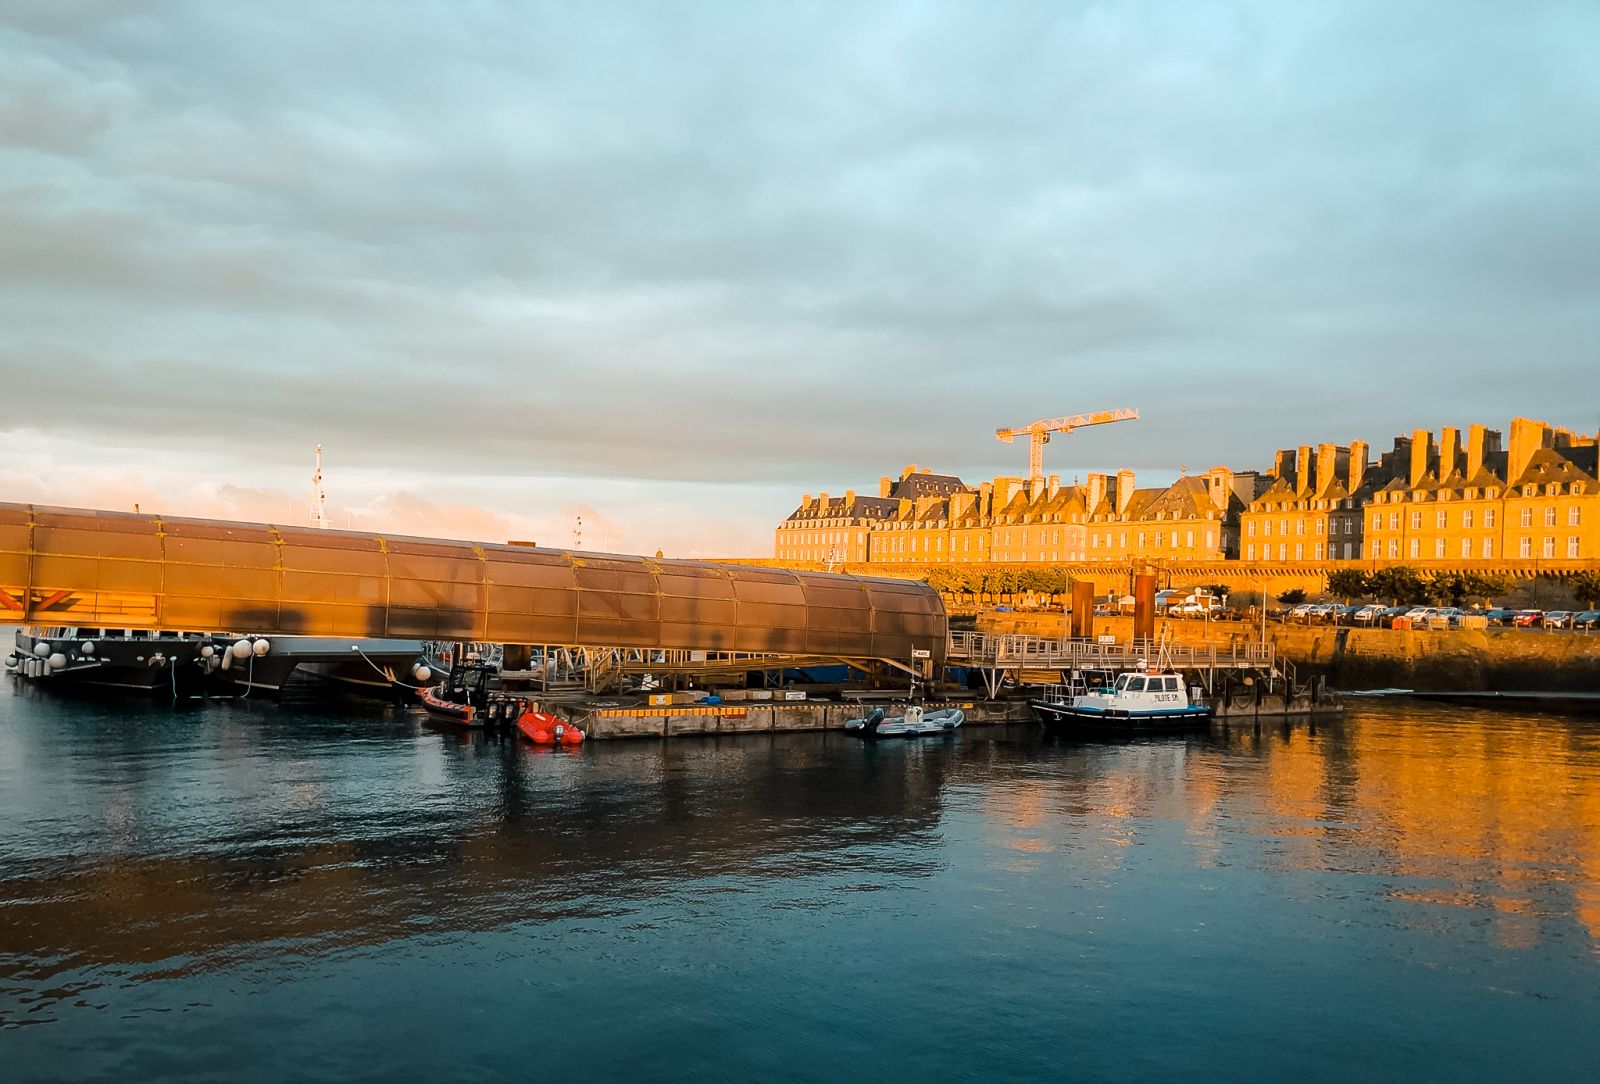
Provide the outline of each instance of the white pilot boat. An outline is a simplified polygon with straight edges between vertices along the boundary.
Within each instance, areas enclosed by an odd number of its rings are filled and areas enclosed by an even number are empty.
[[[1181,730],[1207,726],[1213,715],[1212,707],[1191,704],[1182,675],[1164,668],[1140,668],[1112,679],[1108,671],[1079,671],[1070,684],[1046,686],[1039,696],[1028,701],[1035,714],[1048,729],[1067,731],[1144,731]]]

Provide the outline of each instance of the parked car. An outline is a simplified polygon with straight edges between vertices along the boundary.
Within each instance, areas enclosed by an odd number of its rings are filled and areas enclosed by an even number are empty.
[[[1484,615],[1491,625],[1508,626],[1512,625],[1516,611],[1503,608],[1494,608],[1485,611]]]
[[[1378,604],[1370,604],[1364,606],[1356,607],[1350,618],[1351,622],[1357,625],[1375,626],[1378,617],[1386,608]]]
[[[1570,611],[1551,611],[1545,615],[1543,624],[1545,628],[1571,628],[1576,614]]]
[[[1587,630],[1600,629],[1600,610],[1587,610],[1576,615],[1573,624],[1573,628]]]
[[[1304,622],[1307,615],[1311,608],[1311,604],[1303,603],[1295,606],[1289,610],[1284,618],[1285,622]]]
[[[1457,607],[1444,607],[1439,610],[1438,615],[1447,619],[1450,628],[1454,628],[1459,627],[1461,615],[1465,614],[1463,610]]]
[[[1375,620],[1374,625],[1378,627],[1392,628],[1395,619],[1407,615],[1412,607],[1400,606],[1384,608]]]
[[[1534,609],[1518,610],[1513,619],[1513,626],[1518,627],[1540,627],[1544,616],[1542,611]]]

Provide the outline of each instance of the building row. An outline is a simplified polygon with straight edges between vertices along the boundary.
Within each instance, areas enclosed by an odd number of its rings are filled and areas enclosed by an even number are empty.
[[[1482,425],[1396,437],[1390,450],[1374,457],[1366,443],[1308,445],[1277,452],[1271,469],[1237,471],[1221,467],[1159,487],[1139,488],[1133,471],[1097,474],[1064,486],[1055,474],[1033,485],[1019,477],[998,477],[975,486],[915,465],[879,481],[878,494],[808,495],[775,531],[775,558],[784,562],[828,564],[1066,564],[1142,561],[1167,563],[1236,560],[1277,563],[1358,560],[1374,563],[1489,561],[1503,563],[1600,559],[1600,435],[1583,435],[1519,417],[1511,422],[1509,440]]]

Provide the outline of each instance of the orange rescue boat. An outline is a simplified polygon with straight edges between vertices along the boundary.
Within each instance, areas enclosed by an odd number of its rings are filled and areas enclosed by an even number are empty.
[[[579,745],[585,740],[585,735],[578,727],[557,716],[528,709],[518,719],[517,727],[524,737],[536,744],[545,745]]]

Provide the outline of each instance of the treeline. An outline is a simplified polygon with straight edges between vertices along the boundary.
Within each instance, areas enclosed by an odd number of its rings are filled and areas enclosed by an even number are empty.
[[[1072,577],[1062,570],[1046,568],[1034,569],[965,569],[957,567],[932,568],[921,576],[922,580],[943,594],[975,594],[1012,595],[1024,593],[1051,594],[1064,594],[1071,590]]]

